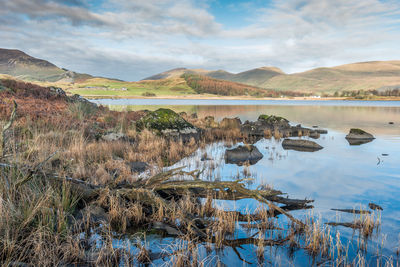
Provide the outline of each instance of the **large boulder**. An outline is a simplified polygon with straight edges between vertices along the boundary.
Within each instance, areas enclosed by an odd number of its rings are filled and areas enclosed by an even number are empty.
[[[355,128],[351,128],[353,129],[350,129],[349,134],[345,137],[347,141],[348,141],[350,145],[359,145],[363,144],[368,143],[375,139],[375,138],[372,134],[368,133],[363,130]]]
[[[312,152],[317,151],[322,149],[323,147],[313,141],[300,139],[284,139],[284,140],[282,143],[282,147],[286,150],[290,149],[292,150],[308,152]]]
[[[146,128],[160,135],[171,138],[176,139],[174,140],[180,139],[185,142],[190,140],[192,137],[196,140],[200,139],[201,130],[194,126],[172,110],[170,109],[161,108],[157,110],[148,113],[138,121],[136,123],[136,128],[140,131]]]
[[[361,140],[359,139],[366,140],[372,140],[376,138],[371,134],[360,129],[354,128],[350,129],[350,130],[348,135],[346,135],[346,139],[356,139]]]
[[[226,163],[230,163],[239,165],[243,165],[244,163],[248,162],[252,165],[257,163],[257,162],[263,158],[263,156],[259,150],[258,149],[258,148],[252,145],[248,145],[244,146],[240,146],[236,148],[228,150],[226,150],[225,155],[225,159]]]
[[[240,129],[242,123],[240,119],[241,118],[225,118],[219,123],[220,128],[225,129]]]
[[[273,115],[267,115],[263,114],[258,117],[258,121],[259,121],[266,125],[277,127],[290,127],[289,122],[288,120],[282,117],[277,116]]]

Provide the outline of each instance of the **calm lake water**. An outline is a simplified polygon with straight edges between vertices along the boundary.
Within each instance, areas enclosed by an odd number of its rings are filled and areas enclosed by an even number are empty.
[[[249,167],[242,167],[224,162],[226,144],[220,143],[212,144],[172,167],[185,166],[189,169],[209,169],[203,174],[204,179],[232,180],[243,176],[243,172],[249,172],[251,177],[256,179],[248,187],[255,188],[261,184],[267,184],[288,194],[289,198],[314,199],[313,210],[291,212],[295,217],[302,218],[309,216],[320,218],[322,222],[352,222],[354,215],[332,211],[331,208],[346,209],[368,209],[368,203],[373,202],[382,206],[380,231],[374,235],[368,245],[367,263],[372,266],[377,265],[376,256],[381,251],[396,264],[398,260],[397,251],[400,245],[400,103],[391,101],[283,101],[278,100],[264,101],[260,100],[250,101],[226,100],[189,100],[129,99],[113,100],[105,99],[93,101],[120,110],[134,110],[147,109],[152,110],[162,107],[170,108],[178,112],[197,113],[199,117],[211,115],[219,120],[225,117],[238,117],[242,120],[256,120],[260,114],[271,114],[285,117],[294,124],[300,123],[306,127],[317,126],[328,130],[328,134],[322,136],[315,141],[323,146],[322,150],[315,152],[301,152],[282,149],[281,141],[262,139],[255,144],[264,156],[259,162]],[[290,258],[285,248],[266,248],[265,256],[270,265],[280,265],[309,266],[312,262],[306,252],[299,250]],[[343,245],[348,247],[349,255],[355,259],[357,252],[358,232],[342,227],[332,227],[332,232],[339,231]],[[373,134],[377,138],[369,143],[357,146],[350,146],[345,137],[350,128],[361,128]],[[232,249],[228,248],[216,255],[228,266],[245,266],[250,264],[241,261]],[[241,200],[234,202],[219,202],[225,209],[254,210],[259,204],[254,200]],[[240,252],[241,256],[251,263],[257,264],[257,259],[253,245],[246,245]],[[153,237],[148,241],[155,247],[174,241]],[[204,151],[213,159],[212,162],[199,160]],[[241,237],[248,236],[247,232],[239,230],[237,236]],[[210,165],[218,165],[214,170]]]

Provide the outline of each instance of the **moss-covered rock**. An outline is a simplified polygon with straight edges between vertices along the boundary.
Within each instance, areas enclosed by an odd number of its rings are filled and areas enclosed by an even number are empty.
[[[172,110],[163,108],[161,108],[155,111],[150,112],[136,122],[136,128],[140,131],[146,128],[160,135],[177,138],[181,138],[185,141],[192,137],[198,140],[200,132],[199,129],[194,126]]]
[[[366,134],[367,132],[361,129],[357,128],[353,128],[351,129],[350,129],[349,133],[352,134],[361,134],[359,135],[363,134]]]
[[[160,133],[165,130],[173,130],[171,129],[179,130],[183,130],[187,128],[196,128],[184,119],[179,115],[172,110],[163,108],[156,110],[157,111],[150,112],[139,120],[136,124],[137,130],[142,130],[145,128],[149,129],[158,133]]]
[[[273,115],[269,115],[263,114],[258,117],[258,121],[260,121],[264,122],[268,124],[273,124],[286,123],[290,122],[288,120],[282,117],[277,116]]]

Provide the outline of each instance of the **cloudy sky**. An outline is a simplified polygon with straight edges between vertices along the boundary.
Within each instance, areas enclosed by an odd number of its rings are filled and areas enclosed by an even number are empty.
[[[276,66],[289,73],[301,71],[316,67],[330,66],[359,61],[400,59],[400,0],[239,0],[235,1],[217,0],[0,0],[0,47],[20,49],[33,56],[48,60],[61,67],[84,73],[128,80],[139,80],[153,74],[177,67],[223,69],[233,72],[238,72],[262,66]]]

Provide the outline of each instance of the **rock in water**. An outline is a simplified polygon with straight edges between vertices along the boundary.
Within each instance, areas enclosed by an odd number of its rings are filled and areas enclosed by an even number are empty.
[[[326,134],[329,132],[325,129],[315,129],[315,133],[316,132],[320,134]]]
[[[172,110],[162,108],[155,111],[149,113],[136,122],[136,128],[140,131],[146,128],[158,134],[175,139],[180,139],[185,142],[193,138],[197,141],[200,138],[201,130],[191,124],[184,119]]]
[[[355,128],[351,128],[349,134],[344,138],[346,138],[350,145],[359,145],[364,144],[370,142],[376,138],[372,135],[373,134],[368,133],[363,130]]]
[[[252,165],[256,164],[257,162],[263,158],[263,156],[259,150],[258,149],[258,148],[252,145],[247,145],[245,146],[240,146],[234,149],[226,150],[225,155],[225,159],[226,163],[230,163],[239,165],[239,166],[244,164],[242,163],[248,162]]]
[[[317,151],[322,149],[324,148],[315,142],[307,140],[297,139],[284,139],[283,143],[282,141],[282,146],[285,150],[289,149],[298,151],[311,152]]]
[[[374,203],[369,203],[368,205],[370,209],[375,210],[382,210],[384,209],[380,206]]]
[[[310,138],[316,139],[320,138],[320,134],[316,131],[311,131],[309,135]]]

